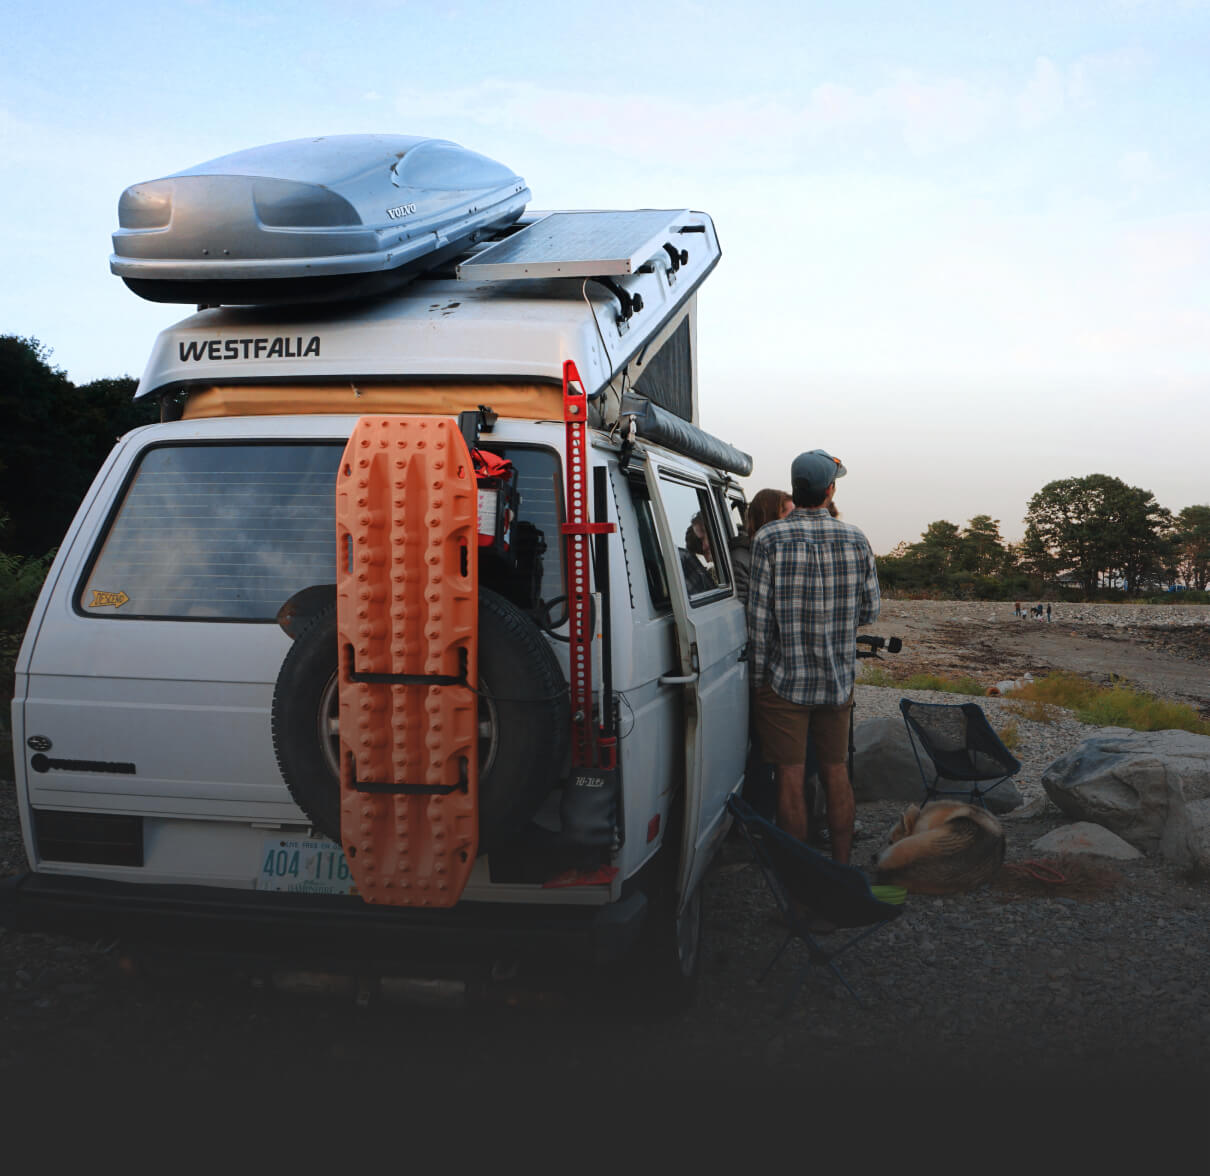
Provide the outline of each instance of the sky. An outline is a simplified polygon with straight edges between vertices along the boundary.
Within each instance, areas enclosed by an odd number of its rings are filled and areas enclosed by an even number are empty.
[[[755,457],[748,490],[787,485],[795,454],[822,446],[846,463],[836,503],[883,554],[937,521],[992,515],[1006,540],[1019,541],[1030,497],[1052,480],[1103,472],[1149,490],[1172,511],[1210,499],[1210,0],[811,2],[477,2],[180,0],[176,3],[0,0],[0,223],[10,224],[0,283],[0,333],[38,338],[75,383],[141,372],[155,335],[189,309],[142,302],[107,270],[122,189],[245,147],[311,135],[376,132],[445,137],[503,162],[527,179],[534,209],[690,207],[713,215],[724,256],[699,296],[700,424]]]

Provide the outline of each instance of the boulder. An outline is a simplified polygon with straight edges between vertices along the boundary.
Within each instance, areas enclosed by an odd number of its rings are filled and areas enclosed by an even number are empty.
[[[1044,771],[1042,781],[1046,793],[1061,811],[1076,820],[1093,822],[1108,829],[1144,853],[1158,853],[1175,864],[1210,869],[1210,737],[1177,730],[1142,732],[1107,727],[1052,763]]]
[[[874,718],[856,722],[854,730],[853,784],[855,799],[859,802],[879,800],[893,800],[918,803],[923,799],[924,789],[918,765],[903,720],[887,718]]]
[[[1142,855],[1140,851],[1101,825],[1080,821],[1051,831],[1033,843],[1031,849],[1043,854],[1094,856],[1124,861],[1139,859]]]
[[[924,796],[924,783],[904,722],[889,718],[876,718],[861,721],[854,726],[854,742],[853,783],[855,799],[859,802],[882,800],[921,802]],[[995,813],[1005,813],[1022,805],[1023,799],[1011,781],[1005,781],[985,797],[986,808]],[[931,763],[922,751],[922,759],[931,775]]]

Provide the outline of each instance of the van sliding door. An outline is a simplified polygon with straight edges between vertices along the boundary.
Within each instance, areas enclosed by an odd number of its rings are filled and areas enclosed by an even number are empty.
[[[709,486],[672,469],[660,467],[649,453],[646,460],[646,479],[667,568],[671,602],[676,623],[679,673],[660,678],[662,687],[684,692],[684,820],[677,884],[679,906],[682,910],[701,879],[724,825],[726,799],[741,785],[746,754],[748,684],[746,662],[742,659],[746,641],[746,617],[731,588],[724,538]]]

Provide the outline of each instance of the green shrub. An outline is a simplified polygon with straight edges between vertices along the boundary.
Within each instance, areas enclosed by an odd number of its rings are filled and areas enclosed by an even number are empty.
[[[1202,719],[1194,708],[1186,704],[1159,698],[1117,679],[1109,687],[1100,687],[1070,672],[1056,672],[1034,681],[1012,694],[1013,709],[1023,717],[1034,718],[1025,708],[1062,707],[1072,712],[1079,721],[1094,726],[1116,726],[1143,731],[1177,729],[1210,735],[1210,723]]]

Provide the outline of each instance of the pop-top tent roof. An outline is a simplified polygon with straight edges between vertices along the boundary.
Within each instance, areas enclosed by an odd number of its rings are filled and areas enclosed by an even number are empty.
[[[694,293],[718,262],[720,252],[711,217],[699,212],[642,210],[633,214],[642,219],[642,232],[665,241],[678,254],[675,270],[663,246],[636,272],[597,280],[578,277],[471,280],[475,266],[462,263],[463,281],[443,269],[424,274],[393,295],[323,306],[228,307],[205,309],[163,331],[158,338],[136,394],[141,397],[201,384],[411,378],[530,379],[559,382],[565,359],[575,360],[589,396],[597,395],[614,378],[653,355],[689,311]],[[545,214],[530,214],[523,223],[540,228]],[[663,233],[652,233],[653,216],[663,225]]]

